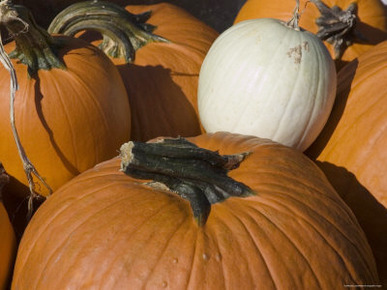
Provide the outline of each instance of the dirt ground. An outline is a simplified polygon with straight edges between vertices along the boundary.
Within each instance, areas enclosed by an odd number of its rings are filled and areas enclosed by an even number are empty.
[[[239,10],[246,0],[104,0],[107,1],[113,2],[122,6],[128,5],[145,4],[154,4],[162,2],[167,2],[183,8],[198,18],[218,31],[221,32],[231,26],[235,17]],[[55,16],[56,14],[69,5],[81,1],[79,0],[14,0],[14,4],[21,4],[28,7],[32,12],[38,24],[46,28]]]

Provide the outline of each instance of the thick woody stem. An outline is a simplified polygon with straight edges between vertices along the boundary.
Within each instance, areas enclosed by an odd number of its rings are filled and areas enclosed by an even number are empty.
[[[169,42],[164,38],[152,33],[155,27],[149,24],[145,23],[151,15],[150,11],[139,14],[133,14],[121,7],[113,3],[102,1],[85,1],[71,5],[58,14],[49,26],[48,31],[51,33],[58,33],[73,36],[78,32],[91,30],[99,32],[103,36],[103,40],[99,47],[108,55],[115,58],[123,58],[128,62],[132,62],[135,57],[135,51],[150,42]]]
[[[344,10],[337,6],[330,8],[321,1],[319,0],[311,0],[316,6],[322,15],[315,21],[319,28],[317,35],[321,40],[324,40],[333,45],[335,54],[335,59],[340,59],[347,47],[351,46],[355,42],[363,43],[367,42],[366,38],[356,30],[357,16],[356,17],[357,9],[357,4],[353,2]]]
[[[46,31],[37,25],[29,10],[23,6],[10,4],[10,3],[6,1],[1,3],[0,10],[0,22],[9,32],[14,39],[16,44],[16,47],[14,51],[10,53],[10,57],[16,59],[28,66],[28,72],[30,76],[34,76],[39,69],[49,70],[53,68],[58,68],[65,69],[65,65],[56,55],[55,50],[63,46],[63,41],[57,38],[55,39],[50,36]]]
[[[217,152],[212,151],[201,148],[183,138],[176,139],[162,139],[157,142],[148,143],[136,142],[129,142],[122,145],[120,154],[121,158],[121,168],[126,174],[135,178],[151,180],[163,184],[171,191],[181,196],[189,201],[195,218],[199,225],[204,225],[210,212],[211,204],[221,202],[232,196],[243,197],[255,194],[249,187],[231,178],[227,175],[228,171],[237,168],[240,164],[249,154],[245,152],[233,155],[221,155]]]

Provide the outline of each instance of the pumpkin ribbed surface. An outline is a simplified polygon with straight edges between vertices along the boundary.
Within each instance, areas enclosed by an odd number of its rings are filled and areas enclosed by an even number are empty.
[[[253,137],[221,133],[203,135],[190,139],[199,146],[225,154],[230,154],[248,151],[253,152],[238,168],[231,171],[229,175],[236,180],[244,183],[257,192],[256,196],[245,198],[230,198],[223,202],[214,205],[205,227],[198,227],[193,218],[187,201],[169,193],[152,189],[119,171],[121,161],[117,158],[100,164],[75,178],[60,189],[39,208],[30,223],[22,239],[17,259],[12,289],[64,289],[83,289],[87,288],[110,289],[170,288],[175,289],[253,289],[263,287],[267,289],[334,289],[345,284],[375,284],[378,280],[372,254],[364,235],[352,213],[332,188],[320,170],[307,158],[298,152],[270,141]]]
[[[386,112],[387,104],[386,92],[387,60],[387,40],[364,54],[342,69],[338,75],[338,87],[336,101],[328,123],[319,137],[312,146],[308,149],[307,154],[312,157],[316,157],[320,161],[328,162],[345,168],[355,174],[361,184],[367,187],[383,205],[387,207],[387,181],[385,174],[387,167],[387,153],[385,146],[387,142],[387,116]]]
[[[58,52],[68,69],[39,70],[37,77],[30,78],[27,74],[27,66],[15,60],[13,62],[19,83],[19,89],[16,94],[15,101],[15,116],[16,126],[28,157],[46,181],[54,190],[76,175],[102,161],[113,157],[119,148],[120,144],[128,139],[130,135],[130,109],[125,88],[117,70],[110,60],[101,51],[84,41],[77,39],[67,40],[66,46]],[[0,157],[9,175],[28,186],[25,175],[12,134],[9,118],[9,74],[5,69],[0,76],[1,97],[0,114]],[[5,45],[6,52],[14,50],[14,42]],[[43,185],[35,187],[37,191],[43,194],[45,189]],[[12,188],[17,185],[12,182],[6,188]]]
[[[387,238],[387,181],[386,177],[387,167],[387,105],[386,90],[387,68],[387,40],[368,51],[344,67],[338,74],[338,88],[336,100],[330,117],[325,128],[312,146],[306,151],[307,155],[318,160],[319,165],[337,191],[351,208],[357,217],[367,236],[373,250],[379,268],[380,276],[387,283],[387,254],[386,250]]]

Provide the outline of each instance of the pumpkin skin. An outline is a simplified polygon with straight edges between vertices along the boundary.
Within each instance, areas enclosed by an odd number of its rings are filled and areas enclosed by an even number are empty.
[[[380,0],[356,0],[358,7],[357,17],[358,23],[355,29],[368,39],[368,43],[355,43],[346,49],[340,60],[336,62],[339,69],[343,64],[352,60],[369,49],[376,44],[387,38],[387,17],[386,8]],[[242,7],[234,20],[234,24],[248,19],[263,18],[274,18],[286,21],[290,19],[295,5],[295,0],[276,1],[248,0]],[[304,0],[300,0],[300,10],[301,14],[299,26],[313,33],[317,33],[318,27],[315,20],[320,17],[320,12],[314,4]],[[354,1],[350,0],[322,0],[329,7],[337,6],[344,10]],[[333,58],[334,54],[333,46],[325,41],[325,43]]]
[[[12,289],[35,289],[42,287],[49,289],[65,288],[70,289],[96,288],[103,289],[141,288],[204,289],[253,289],[265,284],[265,289],[333,289],[339,284],[373,284],[378,282],[374,261],[366,239],[353,214],[332,188],[321,171],[309,159],[299,152],[271,141],[254,137],[219,132],[215,134],[202,135],[188,139],[199,146],[212,150],[219,150],[220,154],[231,154],[249,151],[253,153],[236,169],[229,172],[229,176],[249,186],[259,194],[246,198],[230,198],[214,205],[206,225],[199,228],[193,219],[188,201],[169,193],[148,187],[142,181],[126,176],[120,169],[120,159],[116,158],[102,163],[76,177],[47,199],[32,218],[21,241],[16,263],[12,285]]]
[[[134,62],[127,63],[124,55],[112,58],[118,69],[126,87],[132,110],[132,122],[131,139],[138,141],[145,141],[160,136],[194,136],[200,134],[201,130],[197,110],[197,90],[200,67],[205,56],[212,43],[219,36],[217,32],[182,9],[170,4],[163,3],[155,5],[126,6],[126,10],[134,14],[138,14],[151,11],[151,16],[146,23],[157,27],[152,33],[169,40],[165,42],[151,41],[135,50]],[[91,13],[82,2],[61,12],[52,22],[49,28],[50,33],[67,33],[71,35],[77,32],[66,30],[68,23],[75,23],[79,30],[96,30],[105,35],[105,26],[109,26],[111,19],[97,18],[100,12],[93,12],[105,10],[114,11],[113,15],[118,14],[117,21],[121,21],[120,26],[124,27],[129,21],[124,21],[128,15],[121,16],[121,12],[117,12],[115,7],[104,5],[103,2],[94,3],[90,1],[90,5],[94,5]],[[96,35],[82,32],[75,34],[97,46],[101,43],[101,39],[95,40]],[[102,27],[102,32],[96,29],[96,23],[88,24],[81,21],[88,21],[91,15],[95,15],[97,25]],[[137,36],[138,32],[133,32],[138,42],[145,37],[143,35]]]
[[[130,109],[125,88],[116,67],[112,63],[101,51],[86,42],[79,39],[64,37],[69,40],[65,47],[58,52],[59,58],[63,58],[68,69],[38,70],[38,78],[30,78],[27,73],[27,66],[12,59],[18,79],[19,87],[15,99],[15,119],[20,138],[28,157],[53,190],[57,188],[76,175],[102,161],[115,156],[120,144],[130,138]],[[12,192],[24,192],[29,190],[21,185],[29,186],[27,181],[12,134],[9,118],[9,73],[3,69],[0,74],[0,117],[0,158],[12,179],[4,190]],[[47,195],[46,188],[37,180],[36,191],[43,195]],[[14,49],[14,42],[6,44],[5,49],[8,54]]]
[[[0,235],[1,236],[0,243],[0,289],[5,289],[9,286],[11,274],[13,268],[14,260],[16,256],[16,248],[17,248],[15,235],[7,213],[3,204],[0,197]],[[9,177],[5,174],[4,169],[0,162],[0,196],[1,198],[1,194],[4,183],[5,184],[9,181]]]
[[[200,119],[206,132],[226,131],[263,137],[303,151],[313,142],[322,129],[329,116],[333,104],[336,91],[336,74],[334,63],[322,42],[314,35],[306,31],[300,31],[286,26],[284,22],[269,18],[249,20],[233,26],[220,35],[218,39],[214,42],[204,60],[200,71],[198,93],[198,103]]]
[[[387,113],[386,85],[387,67],[387,40],[369,50],[347,65],[338,74],[338,88],[336,102],[326,126],[319,137],[305,153],[313,159],[317,160],[320,167],[325,173],[337,191],[351,208],[357,217],[367,236],[374,253],[379,268],[380,278],[384,277],[384,284],[387,283],[387,253],[385,249],[387,242],[387,181],[385,175],[387,171],[387,154],[385,146],[387,142]]]
[[[133,64],[125,64],[123,59],[113,59],[121,75],[127,90],[132,110],[132,125],[131,136],[132,140],[145,141],[160,136],[194,136],[200,134],[201,130],[197,110],[197,90],[199,73],[202,62],[212,43],[218,36],[217,32],[182,9],[168,3],[162,3],[154,5],[126,6],[127,10],[135,15],[149,10],[153,13],[147,22],[158,27],[152,32],[165,38],[171,43],[150,43],[136,51],[136,55]]]

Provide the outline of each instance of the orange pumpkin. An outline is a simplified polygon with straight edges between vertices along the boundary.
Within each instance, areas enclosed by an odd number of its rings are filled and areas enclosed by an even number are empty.
[[[167,3],[152,5],[126,6],[126,10],[134,14],[140,14],[151,10],[150,17],[146,24],[155,26],[153,33],[166,39],[169,42],[163,42],[151,40],[143,46],[136,50],[133,63],[126,63],[124,57],[112,58],[121,74],[127,90],[132,110],[132,122],[131,139],[145,141],[158,136],[194,136],[201,132],[197,109],[197,91],[199,71],[203,60],[212,43],[219,34],[215,31],[182,9]],[[112,25],[112,18],[103,19],[82,25],[82,21],[86,22],[96,13],[113,11],[115,16],[118,8],[103,1],[97,2],[88,1],[71,6],[59,14],[49,27],[49,31],[53,33],[66,33],[74,34],[78,30],[72,30],[71,17],[74,13],[72,23],[80,30],[90,30],[99,25],[104,29]],[[143,32],[135,32],[132,42],[136,44],[144,38]],[[128,24],[127,15],[123,15],[120,20],[120,26],[126,28]],[[93,41],[93,44],[97,45],[102,41]],[[99,10],[93,7],[100,7]]]
[[[15,99],[15,113],[16,127],[27,155],[38,171],[50,186],[54,190],[76,175],[102,161],[114,157],[121,143],[128,140],[130,135],[130,109],[125,88],[116,67],[102,52],[88,43],[79,39],[60,36],[51,36],[35,25],[23,7],[15,6],[23,20],[29,23],[28,32],[16,34],[16,41],[7,44],[4,49],[15,57],[13,61],[19,84]],[[22,192],[25,188],[16,190],[17,184],[29,185],[28,184],[13,137],[10,123],[9,88],[10,76],[4,68],[0,73],[0,128],[0,157],[9,175],[13,177],[6,191]],[[16,32],[24,28],[17,21],[5,23],[11,31]],[[43,195],[48,195],[44,187],[37,179],[36,190]],[[10,4],[9,8],[10,12],[14,7]]]
[[[380,0],[359,0],[355,2],[351,0],[315,0],[312,1],[300,0],[300,17],[299,26],[313,33],[317,33],[321,27],[316,24],[321,15],[320,11],[314,3],[319,2],[322,7],[324,4],[329,8],[337,7],[342,11],[346,10],[351,6],[351,13],[355,18],[355,27],[344,33],[346,40],[354,43],[348,43],[348,48],[345,40],[343,43],[342,55],[337,54],[333,45],[327,41],[324,41],[333,58],[337,58],[337,64],[339,69],[342,65],[341,61],[345,63],[355,58],[369,49],[374,45],[386,39],[387,37],[387,17],[386,8]],[[255,18],[274,18],[288,21],[291,17],[296,1],[293,0],[279,1],[247,0],[240,10],[234,22],[235,23],[245,20]],[[337,34],[342,34],[344,30],[342,26],[345,23],[338,23],[340,28]],[[330,24],[334,21],[326,19],[325,22]],[[352,23],[353,19],[349,18],[347,23]],[[344,19],[344,15],[340,16]]]
[[[55,289],[62,288],[135,289],[146,288],[155,289],[168,287],[172,289],[254,289],[262,286],[266,289],[336,289],[337,285],[352,284],[379,284],[373,257],[366,239],[353,214],[340,198],[314,163],[301,153],[285,146],[258,137],[218,133],[188,139],[199,146],[213,151],[218,150],[220,154],[250,153],[238,168],[229,171],[228,176],[250,187],[257,194],[249,197],[231,197],[220,203],[213,204],[207,223],[203,226],[198,226],[193,219],[189,203],[180,197],[160,188],[150,187],[139,180],[125,175],[120,169],[120,158],[115,158],[100,164],[76,177],[47,199],[32,218],[21,241],[16,262],[12,285],[13,289],[40,288]]]
[[[16,254],[16,238],[6,211],[0,197],[0,253],[0,289],[7,289],[10,282],[11,273],[13,268],[14,261]],[[4,168],[0,162],[0,196],[1,198],[1,192],[4,185],[8,182],[9,178],[5,173]]]
[[[338,74],[338,87],[336,99],[331,115],[324,129],[318,138],[305,153],[313,159],[317,159],[318,163],[338,192],[352,209],[366,233],[372,247],[379,267],[380,277],[384,277],[387,284],[387,254],[386,250],[387,238],[386,232],[387,226],[387,181],[386,177],[387,167],[387,153],[386,149],[387,139],[387,105],[386,90],[387,68],[387,41],[384,41],[366,52],[340,70]]]

